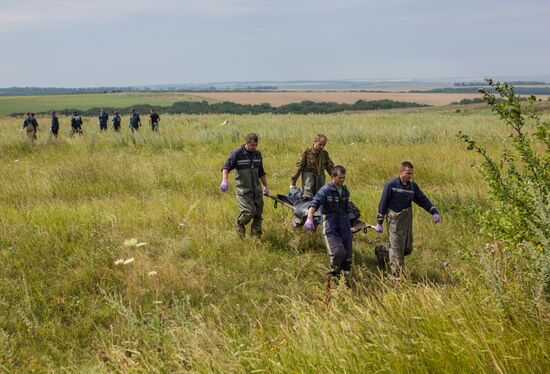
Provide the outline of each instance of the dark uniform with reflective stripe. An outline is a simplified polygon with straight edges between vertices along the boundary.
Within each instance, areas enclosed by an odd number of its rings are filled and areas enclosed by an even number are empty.
[[[139,129],[141,125],[141,123],[139,114],[136,113],[132,113],[130,119],[130,127],[132,131],[132,132],[137,131],[139,131]]]
[[[237,219],[237,224],[243,226],[247,224],[252,220],[251,231],[251,235],[261,236],[262,230],[263,197],[262,186],[260,178],[266,175],[263,165],[262,156],[258,150],[251,152],[247,151],[244,144],[234,150],[226,161],[222,169],[229,171],[235,170],[235,182],[237,198],[240,214]]]
[[[431,214],[438,214],[437,209],[425,195],[414,181],[410,181],[406,186],[402,184],[400,177],[396,177],[385,184],[378,209],[377,223],[382,224],[385,216],[387,216],[387,221],[389,237],[389,259],[392,272],[395,276],[399,276],[401,268],[404,266],[404,256],[409,255],[413,250],[413,235],[412,226],[413,222],[412,203],[414,202],[423,208]]]
[[[331,268],[328,274],[337,276],[341,271],[350,272],[352,261],[352,235],[349,214],[349,204],[350,194],[346,186],[342,186],[340,193],[332,181],[320,189],[315,196],[310,206],[316,209],[320,208],[322,215],[322,236],[323,242],[330,256]]]
[[[57,116],[56,115],[52,115],[51,122],[51,134],[56,137],[58,136],[59,128],[59,120]]]
[[[120,115],[116,114],[112,117],[113,128],[115,132],[119,132],[121,127],[121,119]]]
[[[107,131],[108,127],[108,114],[105,112],[100,112],[98,116],[99,124],[101,132],[102,131]]]
[[[150,114],[150,118],[152,130],[154,132],[158,132],[159,128],[159,126],[160,116],[156,113],[154,112]]]
[[[80,115],[73,115],[71,118],[71,136],[73,136],[75,134],[82,135],[82,129],[81,124],[82,126],[82,119]]]

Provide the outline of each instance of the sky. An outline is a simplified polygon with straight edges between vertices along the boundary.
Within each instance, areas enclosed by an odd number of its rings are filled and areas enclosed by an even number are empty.
[[[466,0],[458,1],[436,0],[277,0],[46,0],[0,0],[0,87],[17,86],[46,86],[65,87],[205,83],[214,82],[365,79],[375,80],[396,79],[429,79],[451,77],[550,76],[550,48],[548,42],[550,34],[550,0]]]

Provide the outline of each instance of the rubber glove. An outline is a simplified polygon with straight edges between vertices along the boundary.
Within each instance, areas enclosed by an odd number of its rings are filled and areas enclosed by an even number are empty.
[[[375,228],[375,231],[379,233],[382,233],[383,232],[383,228],[382,224],[378,223],[377,224]]]
[[[228,189],[228,181],[226,180],[222,180],[221,184],[220,185],[220,189],[222,192],[226,192]]]
[[[313,231],[315,226],[314,225],[314,221],[313,217],[308,217],[304,225],[305,230],[308,232],[309,232]]]
[[[269,195],[269,191],[267,186],[265,186],[263,192],[264,195]]]
[[[440,222],[440,215],[436,213],[436,214],[433,215],[433,218],[434,224],[438,224],[436,223]]]

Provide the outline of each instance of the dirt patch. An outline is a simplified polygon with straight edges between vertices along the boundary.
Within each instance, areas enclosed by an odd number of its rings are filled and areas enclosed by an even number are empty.
[[[413,102],[436,106],[441,106],[456,102],[466,98],[471,99],[482,96],[478,94],[432,93],[407,93],[385,92],[378,93],[366,92],[213,92],[209,93],[188,93],[188,95],[201,97],[209,101],[229,101],[241,104],[254,104],[269,103],[274,106],[278,106],[286,104],[299,102],[307,100],[318,102],[327,101],[339,103],[353,103],[359,100],[364,100],[369,101],[387,99],[396,101]]]

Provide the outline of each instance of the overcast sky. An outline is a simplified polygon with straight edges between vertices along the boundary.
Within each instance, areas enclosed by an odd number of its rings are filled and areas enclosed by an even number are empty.
[[[456,1],[434,0],[272,0],[0,0],[0,86],[95,86],[138,85],[160,83],[196,83],[238,81],[287,80],[376,79],[550,75],[550,0],[468,0]]]

